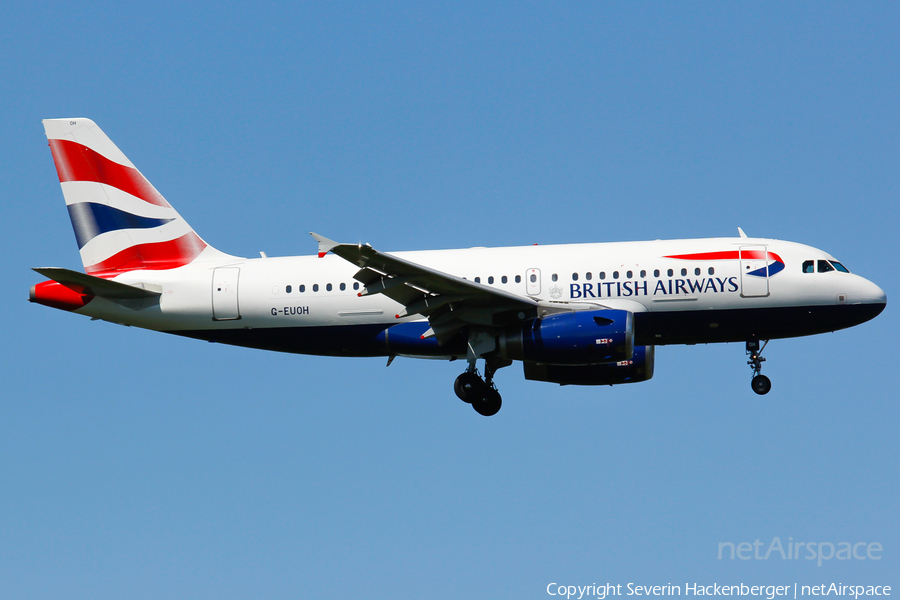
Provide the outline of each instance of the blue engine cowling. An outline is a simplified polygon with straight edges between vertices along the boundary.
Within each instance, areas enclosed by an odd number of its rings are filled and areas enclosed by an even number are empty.
[[[505,332],[497,338],[501,357],[509,359],[557,365],[595,365],[631,360],[634,348],[633,312],[621,310],[599,310],[559,313],[530,321],[515,329]]]
[[[574,366],[570,365],[552,365],[529,362],[524,363],[525,379],[535,381],[542,381],[567,385],[613,385],[646,381],[652,378],[654,370],[654,362],[655,352],[653,346],[639,346],[634,349],[633,359],[619,363]]]

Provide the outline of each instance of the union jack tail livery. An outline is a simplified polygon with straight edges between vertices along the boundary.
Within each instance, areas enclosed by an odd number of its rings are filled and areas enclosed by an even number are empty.
[[[131,270],[164,270],[184,266],[201,257],[221,258],[225,256],[204,242],[188,224],[93,121],[85,118],[69,119],[48,119],[43,122],[85,270],[89,274],[101,277],[111,277]]]

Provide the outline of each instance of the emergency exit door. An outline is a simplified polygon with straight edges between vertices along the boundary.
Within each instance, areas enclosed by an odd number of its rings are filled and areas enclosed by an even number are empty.
[[[528,269],[526,272],[526,293],[530,296],[539,296],[541,292],[541,278],[539,269]]]

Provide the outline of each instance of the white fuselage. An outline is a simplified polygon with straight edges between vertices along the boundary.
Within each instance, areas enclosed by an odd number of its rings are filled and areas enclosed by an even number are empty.
[[[870,310],[851,316],[853,307],[884,306],[885,296],[879,287],[858,275],[837,271],[803,273],[803,262],[835,259],[810,246],[776,240],[744,238],[713,238],[709,239],[461,249],[394,253],[397,257],[519,295],[531,297],[552,308],[559,303],[586,304],[631,311],[637,315],[636,332],[639,343],[651,344],[741,341],[748,333],[735,324],[742,320],[773,321],[768,330],[753,334],[765,339],[830,331],[868,320]],[[331,254],[325,256],[243,259],[198,260],[178,269],[130,271],[115,279],[124,283],[157,286],[163,290],[159,302],[113,302],[99,297],[77,312],[118,323],[216,340],[215,332],[234,332],[218,341],[267,348],[269,343],[254,342],[263,332],[248,335],[246,344],[233,335],[239,331],[340,328],[342,335],[362,326],[384,327],[424,319],[417,315],[396,319],[403,306],[381,294],[359,297],[363,285],[355,280],[356,266]],[[777,309],[805,310],[824,309],[819,323],[794,323],[794,314]],[[697,330],[686,337],[668,325],[679,314],[689,315]],[[289,349],[282,340],[273,349],[319,354],[353,354],[352,348],[321,352],[304,344]],[[769,258],[741,260],[740,250],[765,248]],[[371,335],[364,329],[359,355],[381,354],[365,343]],[[771,276],[753,276],[746,274],[768,266]],[[843,308],[849,316],[835,318]]]

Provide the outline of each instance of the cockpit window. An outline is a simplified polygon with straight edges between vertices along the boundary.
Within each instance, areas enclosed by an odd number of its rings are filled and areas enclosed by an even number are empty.
[[[849,273],[849,270],[845,267],[839,262],[833,260],[829,262],[839,271],[845,273]]]
[[[834,271],[834,267],[826,260],[818,260],[818,270],[817,268],[818,273],[824,273]]]
[[[815,273],[815,260],[808,260],[803,262],[802,267],[802,273]]]

